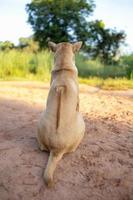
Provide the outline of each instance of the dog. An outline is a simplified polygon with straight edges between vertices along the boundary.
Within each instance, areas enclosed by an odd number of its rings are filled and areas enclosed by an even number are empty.
[[[84,135],[85,129],[85,124],[82,116],[79,112],[79,99],[78,76],[78,72],[75,63],[75,53],[81,48],[82,42],[77,42],[73,44],[64,42],[56,44],[53,42],[49,42],[48,45],[50,49],[54,52],[54,66],[52,70],[50,88],[47,100],[46,107],[39,120],[38,125],[38,133],[37,137],[40,149],[45,150],[50,152],[47,165],[44,174],[44,180],[48,187],[51,187],[53,184],[53,174],[57,165],[57,164],[64,154],[67,153],[74,152],[80,143]]]

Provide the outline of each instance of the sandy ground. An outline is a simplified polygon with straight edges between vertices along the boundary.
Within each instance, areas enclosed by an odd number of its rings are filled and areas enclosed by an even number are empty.
[[[36,138],[36,129],[37,121],[42,110],[45,106],[49,86],[45,84],[37,82],[0,82],[0,200],[86,200],[133,200],[133,100],[133,89],[127,92],[123,91],[112,92],[104,91],[82,85],[80,87],[80,109],[84,117],[86,125],[86,131],[84,139],[75,153],[64,156],[60,162],[55,172],[55,185],[52,189],[48,189],[44,184],[42,176],[48,158],[48,154],[39,150]]]

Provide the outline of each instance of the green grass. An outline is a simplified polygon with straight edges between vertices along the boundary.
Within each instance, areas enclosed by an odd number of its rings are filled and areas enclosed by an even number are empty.
[[[80,76],[84,78],[91,77],[99,77],[104,79],[109,78],[113,78],[120,77],[118,78],[128,77],[127,70],[127,65],[104,65],[98,60],[91,60],[82,55],[78,55],[77,57],[76,55],[76,61],[79,73]]]
[[[40,52],[36,54],[34,53],[24,51],[12,50],[11,51],[5,52],[0,51],[0,79],[11,79],[19,77],[20,78],[31,78],[31,79],[35,76],[36,76],[41,79],[48,79],[50,75],[51,68],[52,56],[48,51]]]
[[[133,80],[129,80],[125,78],[116,78],[114,79],[110,78],[104,79],[96,77],[91,77],[93,78],[87,78],[89,79],[83,78],[79,78],[79,82],[82,83],[92,86],[94,86],[102,89],[109,90],[122,90],[133,89]]]
[[[35,53],[33,53],[29,51],[15,50],[16,49],[5,52],[0,50],[0,80],[36,80],[48,82],[50,79],[50,73],[53,61],[53,55],[47,50],[41,52]],[[103,89],[124,89],[133,88],[133,77],[132,62],[130,62],[130,75],[129,74],[129,66],[125,65],[122,63],[121,65],[117,65],[105,66],[102,64],[97,60],[91,60],[84,56],[84,55],[79,54],[77,55],[76,56],[76,65],[78,69],[79,73],[79,79],[80,83],[84,83],[93,86],[99,87]]]

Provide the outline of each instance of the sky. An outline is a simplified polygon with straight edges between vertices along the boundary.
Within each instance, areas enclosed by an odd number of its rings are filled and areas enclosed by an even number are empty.
[[[133,51],[133,30],[132,26],[133,16],[133,0],[95,0],[96,7],[93,14],[92,19],[96,19],[103,20],[107,28],[115,28],[119,31],[120,30],[124,30],[127,36],[126,41],[127,45],[128,43],[127,51]],[[25,6],[26,4],[31,2],[31,0],[0,0],[0,41],[10,40],[16,44],[18,43],[18,39],[21,37],[27,37],[33,34],[32,28],[31,27],[27,22],[28,15],[27,14],[25,10]]]

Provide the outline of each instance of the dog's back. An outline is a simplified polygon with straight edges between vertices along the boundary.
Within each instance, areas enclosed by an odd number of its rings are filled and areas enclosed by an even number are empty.
[[[55,114],[53,120],[53,125],[55,128],[55,132],[59,131],[61,128],[62,127],[64,128],[69,125],[76,112],[76,110],[78,102],[78,87],[77,82],[71,75],[72,72],[66,71],[60,71],[55,77],[51,84],[51,85],[48,97],[46,109],[47,116],[47,120],[50,116],[50,120],[52,118],[53,114]]]

